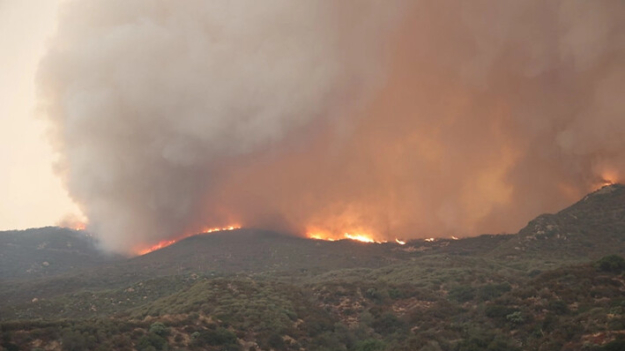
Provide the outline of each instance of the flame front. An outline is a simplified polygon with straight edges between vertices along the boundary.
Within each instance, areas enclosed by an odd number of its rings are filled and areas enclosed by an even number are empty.
[[[137,253],[140,255],[144,255],[157,250],[164,248],[177,242],[177,240],[164,240],[153,246],[149,248],[142,250]]]
[[[345,233],[345,238],[356,241],[358,241],[366,243],[381,243],[378,241],[376,241],[371,237],[367,235],[361,234],[353,234]]]
[[[205,234],[222,231],[231,231],[236,229],[240,229],[242,227],[237,225],[238,226],[231,226],[220,228],[204,228],[201,233],[201,234]]]
[[[204,228],[200,233],[192,234],[187,234],[180,237],[176,239],[168,240],[164,240],[148,248],[139,250],[137,252],[138,255],[144,255],[152,252],[158,250],[162,249],[175,243],[183,239],[196,235],[200,235],[218,232],[236,230],[242,227],[238,225],[232,225],[226,227],[218,228],[220,227],[210,228]]]
[[[374,235],[362,233],[353,234],[346,232],[342,235],[337,234],[326,231],[318,230],[309,230],[306,235],[307,238],[317,240],[334,241],[343,240],[347,239],[364,243],[377,243],[377,244],[390,242],[387,240],[381,240],[375,239]],[[400,245],[405,245],[406,241],[397,238],[393,241]]]
[[[336,241],[336,240],[332,238],[324,237],[318,234],[309,234],[307,237],[311,239],[318,240],[332,241]]]
[[[319,240],[334,241],[347,239],[361,242],[366,243],[381,243],[387,241],[379,241],[375,240],[373,236],[368,234],[361,233],[353,234],[346,232],[342,235],[328,231],[324,230],[320,230],[315,228],[316,229],[309,229],[307,232],[306,237],[312,239]]]

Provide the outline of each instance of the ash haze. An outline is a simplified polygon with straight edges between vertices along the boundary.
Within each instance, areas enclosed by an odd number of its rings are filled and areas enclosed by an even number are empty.
[[[63,156],[59,168],[64,182],[108,250],[132,253],[165,239],[232,224],[281,230],[300,234],[321,233],[327,237],[349,233],[365,233],[379,239],[457,236],[516,231],[537,214],[557,210],[607,181],[618,181],[625,168],[625,4],[621,1],[373,1],[228,1],[77,0],[63,3],[58,31],[42,63],[38,77],[40,106],[47,115],[56,150]]]

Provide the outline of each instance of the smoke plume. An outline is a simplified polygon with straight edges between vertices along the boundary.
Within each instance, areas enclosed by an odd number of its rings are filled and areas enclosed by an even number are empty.
[[[617,181],[625,169],[625,3],[618,1],[407,1],[399,0],[354,2],[269,0],[261,1],[76,0],[63,3],[57,32],[39,71],[40,105],[50,122],[53,142],[61,157],[57,167],[70,193],[90,219],[90,226],[109,250],[133,252],[158,241],[214,227],[233,224],[282,230],[298,234],[360,232],[382,239],[408,238],[516,231],[538,213],[557,210],[606,181]]]

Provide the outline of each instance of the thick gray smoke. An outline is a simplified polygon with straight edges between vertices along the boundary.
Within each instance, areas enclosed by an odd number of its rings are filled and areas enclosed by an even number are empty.
[[[50,120],[55,144],[62,156],[59,169],[73,198],[79,203],[108,250],[133,252],[162,240],[212,227],[236,224],[339,237],[343,232],[360,232],[384,239],[515,231],[536,214],[561,208],[606,180],[616,181],[625,169],[625,3],[619,1],[379,1],[231,1],[75,0],[63,4],[59,29],[40,68],[40,103]]]

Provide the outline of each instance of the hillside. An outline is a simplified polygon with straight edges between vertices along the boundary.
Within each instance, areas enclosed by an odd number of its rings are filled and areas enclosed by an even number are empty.
[[[65,228],[47,227],[45,228],[0,232],[0,281],[11,279],[50,277],[67,272],[94,267],[120,259],[122,258],[105,254],[97,248],[97,242],[84,231],[77,231]]]
[[[180,275],[197,274],[215,276],[242,274],[291,276],[295,279],[338,269],[361,268],[377,268],[406,260],[416,254],[403,250],[399,244],[367,244],[349,240],[335,242],[312,240],[265,231],[250,229],[242,229],[233,231],[190,237],[158,251],[129,259],[102,261],[92,266],[82,265],[82,255],[65,257],[61,262],[70,262],[80,268],[65,274],[50,275],[37,279],[24,279],[16,281],[10,285],[0,286],[0,299],[11,305],[30,301],[35,298],[47,298],[88,289],[107,289],[124,287],[143,280]],[[40,260],[47,256],[39,252],[31,253],[31,259]],[[59,233],[65,232],[49,233],[56,241],[60,241]],[[17,265],[10,266],[13,271],[22,267],[18,260]],[[50,260],[50,265],[57,265],[56,260]]]
[[[414,240],[405,244],[368,244],[347,240],[334,242],[305,239],[257,229],[246,229],[191,237],[149,254],[129,259],[99,254],[92,239],[79,232],[51,228],[15,233],[1,233],[4,277],[0,286],[0,350],[38,349],[53,350],[328,350],[364,351],[587,350],[623,350],[625,333],[625,260],[621,256],[625,251],[625,187],[616,184],[593,193],[559,213],[541,215],[515,235],[487,235],[463,239]],[[28,272],[29,266],[44,259],[56,270]]]
[[[425,281],[414,275],[408,282],[393,282],[385,277],[385,271],[370,270],[361,273],[359,280],[344,279],[340,274],[329,280],[296,284],[246,276],[214,277],[190,276],[142,282],[123,289],[72,294],[59,299],[33,301],[18,314],[2,312],[14,320],[1,323],[5,348],[43,346],[51,350],[167,350],[397,350],[436,350],[455,351],[490,350],[622,350],[624,342],[619,340],[625,330],[625,301],[624,260],[616,271],[589,264],[558,268],[533,277],[492,267],[470,267],[467,260],[454,264],[442,264],[432,271],[438,261],[430,262],[430,276]],[[36,316],[48,316],[43,322]]]
[[[546,257],[565,259],[577,259],[581,258],[596,259],[602,256],[615,253],[625,254],[625,186],[618,184],[604,187],[588,195],[573,205],[555,214],[544,214],[529,222],[529,224],[510,240],[493,250],[494,255],[510,258],[519,257]]]
[[[107,256],[97,249],[95,240],[82,232],[53,227],[20,231],[0,232],[0,279],[49,277],[81,268],[96,268],[99,275],[107,276],[111,271],[150,276],[193,272],[224,273],[258,273],[356,268],[374,268],[413,259],[420,256],[434,254],[520,258],[544,257],[547,253],[550,259],[596,259],[610,253],[625,253],[625,185],[612,185],[591,193],[575,204],[555,214],[544,214],[531,221],[516,235],[486,235],[458,240],[440,239],[434,241],[412,240],[403,247],[394,243],[368,244],[347,240],[333,242],[307,239],[256,229],[246,229],[189,237],[163,249],[130,259]]]
[[[255,229],[242,229],[238,230],[190,237],[163,249],[130,260],[126,265],[159,271],[181,272],[194,271],[210,271],[226,273],[249,273],[286,271],[364,267],[379,267],[405,259],[409,256],[405,251],[399,250],[401,246],[394,243],[372,245],[350,240],[343,240],[334,242],[308,239]]]

